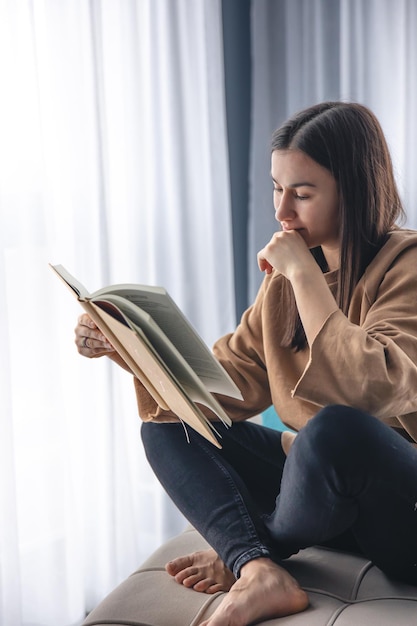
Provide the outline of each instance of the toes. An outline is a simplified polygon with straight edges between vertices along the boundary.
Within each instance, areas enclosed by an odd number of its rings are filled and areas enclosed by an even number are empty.
[[[193,567],[189,567],[184,569],[180,571],[175,575],[175,579],[178,583],[183,584],[186,586],[191,586],[199,580],[201,580],[201,576],[197,568]],[[188,579],[192,579],[192,583],[185,584]]]
[[[166,571],[171,575],[174,576],[183,570],[191,566],[193,561],[190,555],[188,555],[183,557],[179,557],[167,563],[165,567]]]
[[[229,590],[229,588],[227,588],[223,585],[218,583],[214,583],[209,586],[205,589],[205,593],[208,594],[215,594],[221,591],[225,592]]]
[[[204,579],[198,583],[193,586],[194,590],[208,594],[215,594],[222,591],[224,592],[229,590],[224,585],[220,583],[216,583],[213,579]]]
[[[175,576],[175,580],[179,583],[187,587],[192,587],[201,580],[201,575],[196,568],[189,568],[184,570]]]
[[[200,592],[204,592],[208,593],[208,590],[210,587],[215,585],[215,583],[213,579],[207,578],[200,580],[193,585],[193,589],[196,591]]]

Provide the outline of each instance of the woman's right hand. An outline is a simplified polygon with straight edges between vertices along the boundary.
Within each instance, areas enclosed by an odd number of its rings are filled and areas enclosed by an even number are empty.
[[[102,356],[106,355],[111,357],[115,352],[114,348],[108,341],[88,314],[83,313],[79,318],[75,331],[75,343],[79,353],[83,356],[90,358]]]
[[[278,271],[291,281],[294,272],[301,271],[307,274],[316,264],[302,236],[295,230],[289,230],[287,231],[279,231],[273,234],[270,240],[263,249],[259,251],[257,257],[259,269],[269,275],[274,269]]]

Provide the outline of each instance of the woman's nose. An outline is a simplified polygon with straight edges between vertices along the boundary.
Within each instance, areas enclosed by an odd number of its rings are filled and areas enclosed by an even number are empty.
[[[285,191],[283,191],[278,195],[277,193],[274,199],[275,211],[275,218],[278,222],[282,222],[288,220],[293,219],[295,213],[292,200],[291,195]]]

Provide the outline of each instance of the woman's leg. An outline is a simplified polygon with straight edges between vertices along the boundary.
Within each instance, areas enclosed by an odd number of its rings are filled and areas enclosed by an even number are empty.
[[[267,525],[277,544],[278,552],[284,558],[302,548],[328,541],[350,529],[364,554],[388,574],[412,583],[417,583],[417,450],[393,430],[368,414],[343,406],[329,406],[318,413],[300,432],[288,456],[283,475],[280,493],[275,511],[269,518]]]
[[[142,436],[149,461],[160,481],[179,508],[215,549],[238,577],[210,619],[200,626],[243,626],[263,619],[293,614],[304,610],[308,605],[308,597],[286,570],[272,560],[272,550],[262,519],[262,513],[273,509],[278,491],[285,458],[281,445],[281,433],[249,423],[235,425],[224,433],[221,452],[194,432],[190,432],[191,443],[186,442],[181,424],[143,424]]]
[[[243,626],[263,619],[293,614],[304,610],[308,604],[308,597],[288,572],[273,561],[269,539],[262,520],[262,513],[273,509],[278,491],[285,458],[281,445],[281,433],[249,423],[235,424],[231,429],[223,432],[222,448],[221,452],[194,432],[190,432],[191,443],[186,442],[181,424],[143,424],[142,436],[149,461],[160,481],[179,508],[215,549],[234,572],[237,578],[211,618],[200,626]]]
[[[182,424],[163,424],[143,423],[142,428],[142,437],[147,457],[156,475],[167,492],[184,515],[206,539],[237,577],[243,564],[252,559],[262,557],[274,558],[270,537],[264,526],[263,515],[273,510],[279,489],[285,458],[281,445],[281,433],[249,422],[234,424],[230,430],[217,425],[222,435],[222,450],[217,449],[194,431],[190,431],[190,444],[186,440]]]

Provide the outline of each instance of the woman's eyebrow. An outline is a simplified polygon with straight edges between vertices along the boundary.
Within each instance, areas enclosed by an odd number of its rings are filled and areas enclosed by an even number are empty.
[[[316,185],[310,182],[306,181],[302,181],[300,182],[293,183],[289,185],[288,186],[288,187],[293,188],[301,187],[305,186],[310,187],[316,187]],[[278,181],[275,180],[273,176],[271,176],[273,182],[277,185],[279,185]]]

